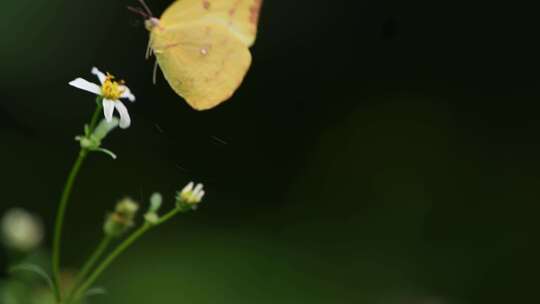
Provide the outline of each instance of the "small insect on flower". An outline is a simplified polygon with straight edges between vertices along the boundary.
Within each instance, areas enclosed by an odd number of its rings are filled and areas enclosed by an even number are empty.
[[[125,85],[124,81],[119,81],[109,73],[105,74],[94,67],[91,72],[98,77],[101,85],[93,83],[81,78],[78,78],[70,82],[69,85],[95,94],[102,97],[102,100],[104,115],[107,121],[111,122],[113,115],[114,109],[116,109],[120,116],[120,128],[126,129],[130,126],[131,120],[127,108],[121,101],[121,99],[127,99],[132,102],[134,102],[136,98],[131,92],[129,88]]]
[[[2,242],[8,247],[15,250],[23,252],[28,252],[36,248],[41,244],[44,235],[43,230],[43,226],[40,220],[35,216],[20,208],[15,208],[7,211],[4,215],[1,221],[2,235]]]

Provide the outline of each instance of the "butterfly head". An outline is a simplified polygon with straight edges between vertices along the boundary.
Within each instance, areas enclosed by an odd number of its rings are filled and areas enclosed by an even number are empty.
[[[128,6],[127,8],[134,13],[141,16],[145,19],[145,26],[148,31],[152,31],[154,28],[159,27],[160,23],[159,19],[154,17],[154,16],[147,4],[146,4],[144,0],[139,0],[139,2],[142,6],[142,8],[138,7],[134,7]]]
[[[148,31],[152,31],[153,29],[157,27],[159,28],[160,26],[160,20],[154,17],[151,17],[145,20],[145,26]]]

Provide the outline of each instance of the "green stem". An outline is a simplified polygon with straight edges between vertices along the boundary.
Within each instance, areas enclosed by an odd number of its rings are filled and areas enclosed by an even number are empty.
[[[102,256],[105,251],[109,246],[113,239],[111,236],[106,235],[102,239],[92,254],[87,260],[84,264],[74,280],[75,282],[71,291],[66,298],[66,303],[70,303],[73,298],[76,289],[87,276],[101,256]]]
[[[69,199],[70,198],[74,183],[80,169],[89,151],[86,149],[81,149],[75,162],[69,174],[62,193],[59,204],[56,217],[53,241],[52,266],[54,289],[55,298],[58,304],[62,302],[62,295],[60,285],[60,262],[61,258],[60,254],[62,230],[64,221],[65,214]],[[102,104],[98,97],[96,109],[91,119],[90,128],[91,132],[94,129],[102,109]]]
[[[177,208],[174,209],[162,216],[161,216],[159,220],[154,226],[157,226],[162,224],[166,222],[175,216],[182,211],[182,209],[177,207]]]
[[[176,208],[171,211],[163,216],[156,224],[151,224],[147,222],[140,227],[140,228],[136,230],[127,238],[121,243],[103,260],[83,284],[79,287],[75,293],[74,299],[79,300],[83,296],[87,289],[91,287],[100,275],[109,267],[111,263],[145,233],[149,230],[155,227],[164,223],[169,220],[181,211],[181,208]]]
[[[92,133],[96,127],[101,112],[103,108],[102,101],[102,97],[100,96],[99,95],[96,99],[96,108],[90,122],[89,127],[90,134],[92,134]]]
[[[105,235],[93,253],[85,263],[76,277],[74,286],[78,286],[87,276],[96,263],[106,250],[109,246],[113,239],[111,236]]]
[[[65,213],[68,201],[71,194],[74,182],[81,167],[88,153],[87,149],[81,149],[77,158],[71,170],[65,185],[60,201],[56,217],[54,234],[52,259],[53,275],[53,280],[55,287],[55,296],[58,303],[61,303],[62,297],[60,287],[60,258],[61,236]]]

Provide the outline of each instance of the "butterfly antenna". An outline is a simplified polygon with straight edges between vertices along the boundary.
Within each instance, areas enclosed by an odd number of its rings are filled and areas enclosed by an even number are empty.
[[[148,19],[152,17],[149,15],[144,11],[140,8],[139,8],[128,6],[127,9],[138,15],[141,15],[143,18]]]
[[[139,0],[139,1],[145,10],[147,14],[151,17],[153,17],[153,14],[149,7],[145,2],[144,0]]]

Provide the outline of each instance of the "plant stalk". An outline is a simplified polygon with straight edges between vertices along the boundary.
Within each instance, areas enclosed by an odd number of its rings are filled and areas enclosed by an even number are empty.
[[[160,218],[160,219],[156,224],[152,224],[145,222],[140,228],[136,230],[127,238],[121,243],[102,261],[88,278],[81,285],[76,291],[73,298],[75,301],[80,300],[88,288],[90,288],[101,274],[108,268],[113,261],[133,244],[137,240],[149,230],[158,226],[164,223],[169,220],[182,210],[179,208],[175,208]]]
[[[62,295],[60,283],[61,239],[65,214],[75,181],[81,167],[89,152],[87,149],[81,148],[77,158],[67,178],[58,206],[54,229],[52,259],[52,265],[54,292],[56,302],[60,304],[62,301]],[[102,107],[101,97],[99,95],[96,101],[97,105],[91,120],[89,127],[90,132],[93,131],[97,123]]]

